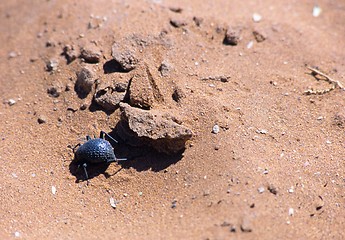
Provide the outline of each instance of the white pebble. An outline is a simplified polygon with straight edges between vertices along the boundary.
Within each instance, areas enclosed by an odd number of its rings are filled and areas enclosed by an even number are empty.
[[[294,191],[294,187],[292,185],[292,187],[288,189],[289,194],[290,193],[293,193]]]
[[[255,42],[251,41],[247,44],[247,49],[249,49],[253,47],[254,43]]]
[[[258,191],[260,194],[264,192],[265,190],[266,189],[262,186],[258,188]]]
[[[20,232],[16,231],[14,234],[15,237],[20,237]]]
[[[17,102],[13,99],[9,99],[8,102],[9,105],[11,106],[15,104]]]
[[[313,10],[312,15],[315,17],[321,16],[320,15],[322,11],[322,9],[318,6],[317,5],[313,7]]]
[[[220,129],[218,125],[216,125],[218,124],[214,125],[212,129],[212,133],[217,134],[220,132]]]
[[[114,210],[117,206],[117,203],[113,197],[110,197],[109,201],[112,208],[113,206]]]
[[[256,22],[260,22],[262,20],[262,16],[260,14],[256,13],[254,13],[252,17],[253,21]]]
[[[53,195],[55,195],[57,191],[56,187],[54,186],[52,186],[51,189]]]
[[[288,210],[289,216],[293,216],[294,214],[294,209],[293,208],[289,208],[289,212]]]

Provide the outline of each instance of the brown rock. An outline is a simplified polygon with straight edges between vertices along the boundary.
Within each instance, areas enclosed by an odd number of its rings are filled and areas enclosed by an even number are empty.
[[[234,46],[238,44],[241,38],[241,30],[240,28],[236,28],[228,27],[226,31],[225,38],[224,37],[223,43],[226,45],[232,45]]]
[[[89,46],[84,47],[81,49],[81,53],[80,57],[84,59],[86,63],[96,63],[100,62],[102,55],[100,49],[93,45],[89,45]]]
[[[266,34],[261,31],[256,30],[252,32],[254,33],[253,34],[257,42],[264,42],[262,41],[266,40],[267,37]]]
[[[96,93],[94,97],[94,101],[99,105],[106,111],[112,112],[116,110],[119,106],[119,104],[124,98],[126,93],[124,92],[118,92],[115,90],[109,87],[108,88],[102,89],[96,92]]]
[[[132,49],[128,47],[123,47],[118,44],[119,43],[114,43],[112,47],[112,57],[116,60],[114,61],[118,62],[125,72],[126,71],[130,71],[136,68],[137,65],[139,61],[136,56],[135,53],[135,49]]]
[[[157,150],[157,151],[169,154],[175,153],[185,148],[185,142],[192,137],[192,131],[188,128],[184,126],[173,116],[167,112],[159,110],[144,110],[132,107],[129,105],[124,103],[120,103],[121,115],[122,120],[126,125],[130,131],[129,135],[143,141]],[[122,139],[124,137],[121,133]]]
[[[94,71],[90,68],[86,67],[83,67],[77,74],[77,80],[75,84],[75,90],[79,96],[80,97],[86,97],[90,92],[95,81],[95,75]]]

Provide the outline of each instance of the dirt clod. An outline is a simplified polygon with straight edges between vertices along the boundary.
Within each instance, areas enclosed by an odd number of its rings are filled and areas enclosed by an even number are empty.
[[[112,46],[112,56],[120,65],[124,71],[128,71],[128,72],[136,68],[137,65],[139,61],[137,57],[136,58],[135,50],[132,48],[121,46],[117,43],[114,43]]]
[[[119,106],[119,103],[124,100],[125,94],[125,92],[119,92],[117,91],[112,88],[108,87],[109,88],[102,89],[97,91],[94,97],[94,101],[106,111],[111,112],[115,111]]]
[[[231,45],[233,46],[238,45],[241,39],[241,29],[239,28],[228,27],[226,31],[225,36],[223,42],[226,45]]]
[[[87,96],[91,91],[94,83],[95,81],[95,74],[93,70],[91,68],[87,67],[83,67],[77,74],[77,80],[75,84],[75,90],[78,94],[79,97],[83,98]]]
[[[186,97],[186,95],[182,89],[178,87],[175,87],[173,92],[172,97],[174,101],[179,102],[184,98]]]
[[[100,62],[101,56],[102,58],[102,54],[100,50],[100,49],[95,46],[90,44],[91,45],[86,46],[81,49],[81,52],[80,57],[86,61],[84,62],[91,63],[96,63]]]
[[[256,31],[253,31],[253,34],[257,42],[264,42],[262,41],[266,40],[267,36],[264,32],[258,30],[254,30]]]
[[[66,60],[67,60],[67,64],[71,63],[73,61],[78,57],[79,53],[74,47],[75,46],[69,45],[65,45],[63,49],[63,51],[62,55],[65,56]]]
[[[168,112],[155,110],[144,110],[132,107],[129,105],[124,103],[120,103],[121,115],[121,119],[127,124],[129,128],[136,137],[145,141],[149,145],[156,149],[157,151],[162,152],[169,154],[177,153],[185,148],[185,142],[192,137],[192,131],[188,128],[182,125],[177,123],[176,118]]]

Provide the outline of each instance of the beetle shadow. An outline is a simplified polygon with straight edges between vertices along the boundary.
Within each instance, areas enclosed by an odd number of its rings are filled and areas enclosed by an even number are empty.
[[[119,161],[118,163],[121,167],[125,169],[134,168],[137,172],[152,170],[150,171],[158,172],[163,170],[169,167],[170,165],[175,164],[183,158],[183,154],[184,150],[172,155],[159,152],[150,146],[144,145],[136,147],[128,145],[120,140],[121,138],[119,137],[115,128],[112,132],[109,133],[110,135],[119,141],[119,143],[115,145],[113,143],[114,150],[116,157],[121,158],[127,158],[127,161]]]
[[[99,163],[95,164],[89,163],[87,165],[87,171],[89,178],[89,180],[93,178],[103,174],[106,178],[107,176],[106,171],[110,164],[111,163]],[[87,180],[82,166],[78,166],[81,165],[73,159],[70,163],[69,168],[70,173],[74,176],[76,177],[76,183],[78,183],[82,181],[86,181]]]

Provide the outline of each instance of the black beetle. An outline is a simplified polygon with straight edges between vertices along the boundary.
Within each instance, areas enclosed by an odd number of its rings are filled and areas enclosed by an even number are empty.
[[[100,138],[91,139],[90,135],[85,137],[87,141],[83,144],[78,144],[73,148],[79,147],[75,152],[75,160],[78,164],[78,169],[81,165],[83,167],[87,181],[89,180],[88,174],[86,169],[87,167],[87,163],[109,163],[119,161],[124,161],[128,158],[117,158],[115,155],[114,150],[110,142],[105,139],[106,137],[116,143],[119,142],[108,134],[101,130],[100,134]]]

